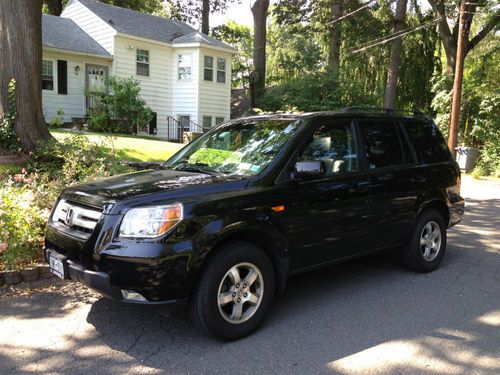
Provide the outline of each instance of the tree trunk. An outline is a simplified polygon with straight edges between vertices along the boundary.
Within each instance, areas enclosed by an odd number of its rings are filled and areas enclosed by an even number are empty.
[[[48,11],[50,15],[58,16],[62,13],[63,7],[62,0],[44,0],[44,2],[47,6]]]
[[[42,51],[41,26],[41,12],[42,4],[41,0],[20,1],[16,0],[0,0],[0,70],[1,74],[0,81],[0,119],[3,118],[5,112],[9,111],[7,100],[7,87],[12,78],[16,80],[16,109],[17,115],[13,123],[14,130],[23,149],[28,152],[35,150],[39,142],[48,140],[52,138],[45,123],[42,108],[41,69]]]
[[[466,13],[467,14],[467,0],[461,0],[457,50],[455,74],[454,80],[451,113],[448,145],[453,155],[456,156],[456,149],[457,145],[460,116],[461,102],[462,84],[465,55],[466,57],[468,34],[467,30],[468,28]]]
[[[402,38],[396,38],[391,43],[391,48],[390,59],[384,98],[384,107],[387,108],[394,109],[396,105],[397,91],[397,86],[400,70],[401,52]],[[404,27],[407,4],[407,0],[398,0],[397,2],[394,21],[394,33],[400,32]]]
[[[343,0],[332,0],[331,5],[332,20],[332,24],[330,32],[329,46],[328,65],[328,69],[330,73],[334,78],[338,79],[340,70],[340,55],[341,33],[341,23],[337,21],[343,14]]]
[[[202,33],[206,34],[207,36],[209,33],[209,25],[210,5],[210,1],[208,0],[203,0],[202,5]]]
[[[266,46],[266,37],[267,27],[266,23],[269,4],[269,0],[256,0],[251,9],[253,15],[254,25],[254,41],[253,56],[254,70],[251,75],[251,90],[252,106],[255,107],[257,105],[265,90]]]

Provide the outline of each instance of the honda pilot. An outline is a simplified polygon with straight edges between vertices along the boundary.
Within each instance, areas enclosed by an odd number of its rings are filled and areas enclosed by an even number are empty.
[[[291,275],[389,249],[396,249],[404,266],[418,272],[431,272],[440,265],[446,250],[447,229],[461,221],[465,203],[460,194],[460,171],[437,127],[431,119],[419,113],[349,108],[340,112],[266,115],[242,118],[222,124],[199,137],[155,169],[135,172],[69,187],[62,192],[55,205],[47,225],[44,255],[53,273],[64,279],[76,280],[115,300],[139,304],[186,304],[194,321],[202,329],[221,340],[233,340],[254,332],[269,313],[273,300],[284,290],[287,278]]]

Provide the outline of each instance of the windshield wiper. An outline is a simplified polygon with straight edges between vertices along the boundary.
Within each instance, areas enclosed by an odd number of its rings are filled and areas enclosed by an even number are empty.
[[[211,175],[216,173],[218,172],[212,171],[211,171],[200,168],[200,166],[208,166],[208,164],[201,163],[191,164],[186,163],[182,163],[172,168],[173,170],[182,171],[195,172],[207,174]]]

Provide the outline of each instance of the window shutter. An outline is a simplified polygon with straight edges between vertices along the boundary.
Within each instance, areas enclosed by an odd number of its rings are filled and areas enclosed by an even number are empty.
[[[67,61],[63,60],[57,60],[57,65],[58,87],[58,94],[62,94],[66,95],[67,93]]]

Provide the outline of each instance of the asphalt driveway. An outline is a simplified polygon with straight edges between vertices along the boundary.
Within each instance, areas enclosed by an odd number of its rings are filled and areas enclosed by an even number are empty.
[[[463,223],[449,231],[448,250],[440,269],[430,274],[416,274],[405,270],[390,256],[377,256],[301,275],[291,279],[285,294],[275,305],[262,329],[249,338],[230,343],[218,342],[196,331],[182,309],[160,309],[124,305],[105,299],[76,283],[70,283],[21,295],[0,294],[0,374],[36,373],[101,374],[107,373],[190,374],[206,373],[261,374],[289,373],[298,374],[320,373],[361,374],[393,373],[454,374],[500,374],[500,183],[480,182],[465,178],[461,193],[467,200],[467,212]]]

